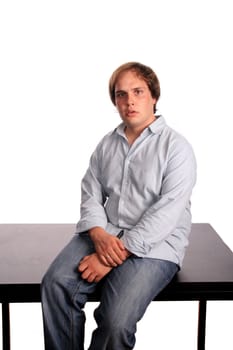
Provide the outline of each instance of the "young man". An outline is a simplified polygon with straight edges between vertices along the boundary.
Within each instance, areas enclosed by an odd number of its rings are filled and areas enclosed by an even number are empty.
[[[163,116],[156,116],[156,105],[160,95],[159,81],[151,68],[136,62],[130,62],[121,66],[113,73],[109,83],[110,96],[120,115],[122,122],[116,129],[106,135],[99,143],[90,160],[89,167],[82,181],[81,216],[77,226],[77,233],[52,264],[43,280],[42,287],[42,299],[45,335],[45,346],[47,350],[84,349],[84,331],[85,315],[83,309],[88,296],[99,287],[101,294],[101,301],[94,314],[98,326],[93,333],[89,350],[116,350],[133,349],[135,342],[136,324],[143,316],[148,305],[171,280],[181,266],[187,244],[191,226],[190,198],[196,179],[196,165],[194,153],[186,139],[167,126]]]

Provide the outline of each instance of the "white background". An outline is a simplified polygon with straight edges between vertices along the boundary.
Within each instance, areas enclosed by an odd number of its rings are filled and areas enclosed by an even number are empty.
[[[23,0],[19,1],[3,0],[0,4],[0,211],[0,223],[74,223],[79,219],[80,181],[88,164],[89,157],[100,138],[119,123],[120,119],[108,97],[108,80],[113,70],[126,61],[136,60],[153,67],[161,82],[162,94],[158,106],[168,124],[186,136],[193,146],[198,161],[198,180],[193,195],[193,222],[210,222],[225,242],[233,249],[232,186],[233,171],[231,166],[233,143],[231,120],[233,116],[232,97],[233,63],[232,40],[233,25],[230,0],[176,0],[143,1],[133,0],[104,1],[100,0],[79,1]],[[197,303],[193,302],[157,302],[150,306],[146,315],[138,328],[138,342],[135,350],[147,348],[196,350]],[[39,304],[11,305],[12,329],[12,350],[43,350],[41,311]],[[206,350],[212,350],[227,349],[233,349],[232,327],[233,321],[233,302],[210,302],[208,308]],[[94,304],[87,306],[87,343],[94,324],[90,318]]]

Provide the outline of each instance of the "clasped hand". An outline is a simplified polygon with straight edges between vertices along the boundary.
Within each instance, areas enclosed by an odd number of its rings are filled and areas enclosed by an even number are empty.
[[[118,238],[108,233],[103,229],[99,227],[95,227],[89,231],[90,236],[94,244],[96,252],[83,258],[80,263],[78,269],[82,274],[82,278],[86,279],[89,282],[97,282],[101,280],[105,275],[111,271],[111,269],[123,263],[127,258],[130,254],[125,248],[123,242]]]

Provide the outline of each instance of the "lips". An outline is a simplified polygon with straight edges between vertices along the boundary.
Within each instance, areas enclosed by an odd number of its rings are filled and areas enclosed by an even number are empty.
[[[133,116],[137,114],[138,113],[134,110],[128,110],[126,114],[128,115],[126,116]]]

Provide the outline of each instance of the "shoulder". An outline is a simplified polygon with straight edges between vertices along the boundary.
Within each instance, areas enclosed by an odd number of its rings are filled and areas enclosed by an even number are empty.
[[[161,139],[169,148],[170,149],[176,149],[181,150],[183,149],[188,151],[193,152],[193,148],[191,144],[187,138],[182,134],[178,131],[168,125],[163,118],[164,124],[163,122],[163,127],[161,133],[160,132]]]
[[[119,127],[116,127],[116,128],[112,130],[107,133],[100,139],[95,148],[94,153],[100,154],[111,148],[111,146],[115,145],[118,141],[120,137],[118,130]]]
[[[167,164],[189,164],[190,167],[196,167],[196,159],[195,154],[193,148],[191,144],[185,136],[173,128],[168,125],[163,117],[159,123],[162,124],[161,131],[160,129],[159,147],[161,154],[163,154],[167,161]]]

